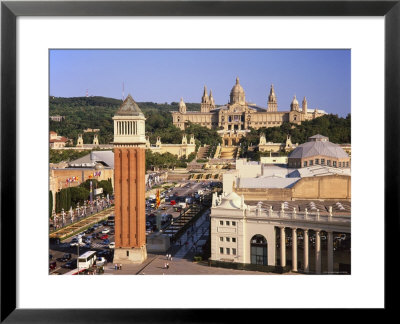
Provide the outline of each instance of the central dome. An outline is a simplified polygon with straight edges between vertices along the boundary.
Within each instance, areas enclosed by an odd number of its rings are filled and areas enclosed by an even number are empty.
[[[236,83],[233,87],[230,94],[230,104],[234,104],[236,103],[244,105],[245,103],[245,93],[243,88],[239,83],[239,78],[237,77],[236,79]]]

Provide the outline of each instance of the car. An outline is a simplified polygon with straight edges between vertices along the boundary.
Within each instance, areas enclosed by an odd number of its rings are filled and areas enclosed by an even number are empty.
[[[49,270],[53,270],[56,269],[57,266],[55,261],[51,262],[49,264]]]
[[[104,226],[107,226],[107,221],[105,221],[101,224]]]
[[[114,235],[115,234],[115,230],[110,230],[109,234],[112,235]]]
[[[71,253],[66,253],[61,257],[56,259],[57,261],[62,262],[66,262],[70,260],[71,260],[72,256]]]
[[[77,268],[77,259],[74,259],[68,262],[63,265],[62,264],[62,268],[73,269]]]
[[[110,229],[108,228],[106,228],[101,231],[102,234],[106,234],[110,232]]]
[[[53,258],[53,255],[51,254],[49,254],[49,260],[50,262]]]
[[[109,245],[110,250],[111,249],[114,249],[115,247],[115,242],[111,242]]]
[[[73,238],[70,243],[70,247],[74,247],[79,245],[79,242],[77,238]]]
[[[104,241],[103,239],[103,244],[108,245],[110,243],[109,239],[105,239]]]
[[[103,266],[107,264],[107,260],[103,257],[99,257],[98,259],[97,257],[96,264],[98,266]]]
[[[103,240],[108,239],[109,236],[106,234],[102,235],[100,238]]]

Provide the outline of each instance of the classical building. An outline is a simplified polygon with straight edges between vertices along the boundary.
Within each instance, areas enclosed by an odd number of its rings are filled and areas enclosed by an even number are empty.
[[[306,98],[303,99],[301,109],[295,95],[288,111],[278,111],[278,106],[277,97],[273,85],[271,86],[267,104],[267,108],[260,107],[254,104],[247,103],[245,97],[245,91],[239,82],[239,78],[236,78],[236,83],[231,90],[229,103],[225,105],[217,107],[212,96],[212,91],[209,96],[205,86],[201,102],[201,111],[187,111],[186,106],[182,98],[179,104],[179,110],[172,112],[173,124],[184,131],[185,123],[189,122],[200,125],[205,127],[219,130],[219,133],[224,140],[224,145],[236,145],[239,138],[245,136],[250,127],[256,129],[263,127],[274,127],[282,125],[285,122],[289,122],[299,124],[303,121],[312,119],[327,114],[322,110],[316,109],[309,109]],[[233,136],[233,133],[238,135]]]
[[[334,246],[341,243],[337,238],[351,236],[351,180],[349,168],[337,168],[319,165],[297,169],[281,165],[267,165],[242,159],[236,161],[236,170],[223,174],[223,195],[213,195],[211,213],[211,265],[230,266],[226,263],[239,263],[241,268],[247,265],[264,267],[265,271],[274,271],[279,268],[283,271],[326,273],[332,274],[341,271],[341,264],[350,269],[350,250],[346,250],[339,258],[335,259]],[[286,255],[286,248],[291,249],[291,255]],[[316,258],[311,261],[310,256]],[[327,255],[322,259],[322,254]]]
[[[139,107],[129,94],[114,116],[114,173],[115,177],[114,182],[115,190],[115,241],[114,262],[119,263],[142,263],[147,257],[146,243],[145,214],[145,146],[146,142],[145,135],[145,118]]]
[[[95,179],[99,181],[111,179],[112,184],[114,188],[114,155],[112,151],[93,151],[85,156],[67,163],[60,164],[56,167],[50,167],[49,176],[50,190],[52,193],[54,203],[56,200],[56,194],[59,190],[71,187],[77,186],[89,179]],[[55,210],[55,202],[53,205],[53,210]]]
[[[71,142],[71,140],[63,136],[57,136],[59,135],[55,132],[54,131],[50,131],[49,136],[49,145],[51,149],[61,149],[65,147],[67,143]]]
[[[211,212],[210,216],[211,222],[211,263],[217,265],[231,263],[238,263],[244,265],[265,266],[270,272],[278,266],[284,271],[324,273],[330,274],[339,273],[342,260],[334,262],[334,246],[337,237],[350,236],[351,230],[351,209],[349,203],[340,201],[292,202],[282,201],[278,202],[260,201],[254,204],[247,202],[244,197],[233,192],[227,195],[213,195]],[[290,239],[291,256],[285,253]],[[326,257],[322,260],[323,249],[326,249]],[[346,262],[350,263],[350,253],[348,253]],[[311,256],[316,258],[310,263]],[[290,257],[290,265],[286,262]],[[321,244],[324,238],[326,244]],[[309,263],[313,265],[312,270]]]
[[[318,134],[309,138],[309,141],[299,146],[288,155],[288,163],[289,167],[301,168],[315,165],[330,166],[337,168],[350,168],[350,158],[340,145],[329,142],[329,138]]]
[[[156,143],[155,145],[151,145],[148,135],[146,138],[146,149],[150,150],[154,153],[158,153],[162,154],[168,152],[174,155],[178,155],[178,158],[184,157],[187,158],[190,154],[195,152],[196,148],[194,135],[191,135],[189,142],[185,133],[182,138],[182,144],[162,144],[160,137],[157,137]]]
[[[287,138],[285,143],[279,143],[267,142],[265,136],[265,134],[261,134],[259,143],[258,148],[260,152],[271,152],[275,153],[277,152],[284,151],[288,152],[293,150],[299,145],[297,144],[292,144],[290,135],[287,135]]]

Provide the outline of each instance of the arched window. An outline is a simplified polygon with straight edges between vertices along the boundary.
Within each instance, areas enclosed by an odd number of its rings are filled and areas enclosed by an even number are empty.
[[[268,246],[267,241],[264,236],[257,234],[252,237],[250,241],[251,253],[251,264],[268,265],[267,258],[267,253],[268,249],[267,248]]]

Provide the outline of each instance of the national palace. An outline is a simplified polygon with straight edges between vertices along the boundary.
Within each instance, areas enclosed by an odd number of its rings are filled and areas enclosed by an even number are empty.
[[[251,128],[274,127],[279,126],[286,122],[298,124],[306,120],[311,120],[327,113],[325,111],[317,109],[308,109],[307,102],[305,96],[302,102],[301,108],[295,95],[292,101],[289,111],[278,111],[278,103],[276,93],[272,84],[268,98],[267,108],[262,107],[246,102],[245,97],[245,91],[239,82],[239,78],[236,78],[236,82],[230,93],[230,99],[228,104],[216,107],[211,90],[209,96],[205,85],[201,103],[201,111],[187,111],[182,97],[179,104],[179,111],[172,111],[173,124],[182,130],[185,130],[185,123],[189,122],[217,130],[224,140],[224,145],[233,145],[237,144],[240,137],[245,136],[246,132]]]

